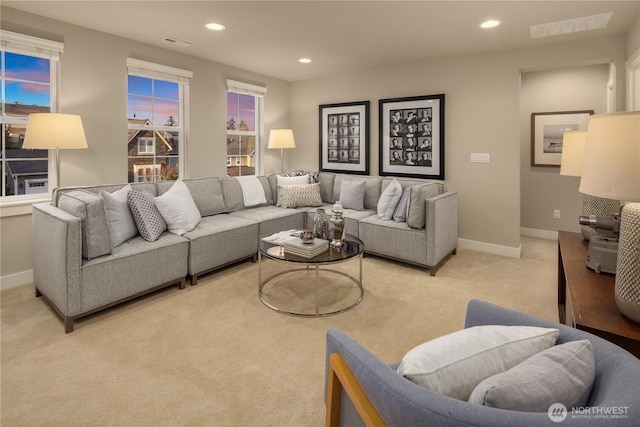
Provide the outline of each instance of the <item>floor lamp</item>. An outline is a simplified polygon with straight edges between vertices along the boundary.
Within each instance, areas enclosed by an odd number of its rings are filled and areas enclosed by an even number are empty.
[[[640,202],[640,111],[594,115],[589,118],[584,165],[579,189],[581,193],[628,202]],[[629,203],[623,207],[617,220],[619,228],[619,238],[615,248],[617,255],[615,290],[615,298],[617,306],[624,315],[636,322],[640,322],[640,203]],[[600,244],[595,236],[590,239],[589,257],[592,258],[592,243]]]
[[[281,172],[284,172],[283,153],[283,149],[296,148],[296,147],[292,129],[275,129],[270,131],[268,146],[269,149],[274,149],[279,148],[281,153]]]
[[[77,115],[50,113],[35,113],[29,115],[29,119],[26,130],[22,148],[27,149],[55,149],[56,181],[56,188],[60,186],[60,172],[59,149],[84,149],[88,148],[87,142],[82,123],[81,117]]]

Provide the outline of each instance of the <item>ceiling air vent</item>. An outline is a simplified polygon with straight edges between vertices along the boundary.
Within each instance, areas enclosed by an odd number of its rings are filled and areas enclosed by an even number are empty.
[[[170,37],[163,37],[162,40],[168,43],[174,44],[182,47],[186,47],[191,45],[191,43],[174,38]]]
[[[594,30],[606,28],[613,14],[612,12],[596,15],[561,21],[544,24],[536,25],[530,27],[530,38],[533,39],[552,36],[584,31]]]

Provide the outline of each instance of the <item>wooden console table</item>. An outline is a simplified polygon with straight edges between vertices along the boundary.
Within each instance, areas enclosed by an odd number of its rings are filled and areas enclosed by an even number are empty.
[[[560,231],[558,235],[558,302],[559,318],[561,323],[592,333],[616,344],[640,358],[640,325],[623,316],[615,304],[614,290],[615,276],[607,273],[596,273],[588,268],[585,263],[587,257],[588,243],[579,233]]]

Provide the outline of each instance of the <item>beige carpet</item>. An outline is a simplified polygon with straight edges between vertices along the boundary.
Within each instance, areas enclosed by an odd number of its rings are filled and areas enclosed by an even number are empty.
[[[25,286],[1,292],[1,426],[60,426],[321,426],[324,422],[323,386],[325,333],[328,328],[340,328],[386,362],[398,361],[413,345],[462,328],[466,304],[473,297],[557,321],[557,242],[523,237],[523,258],[514,259],[460,249],[432,278],[427,271],[375,257],[365,257],[363,278],[365,293],[363,302],[350,312],[324,318],[297,318],[276,313],[260,303],[257,296],[258,264],[243,263],[202,278],[197,286],[183,290],[173,287],[76,322],[75,332],[65,335],[61,321],[42,299],[35,298],[33,286]],[[275,272],[282,266],[268,260],[263,266],[267,272]],[[357,274],[357,262],[342,264],[347,271]]]

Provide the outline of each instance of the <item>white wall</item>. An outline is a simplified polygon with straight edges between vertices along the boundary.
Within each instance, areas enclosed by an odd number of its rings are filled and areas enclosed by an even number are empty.
[[[520,115],[520,74],[523,69],[528,71],[614,61],[619,70],[624,69],[626,36],[620,36],[511,52],[443,59],[372,70],[362,70],[327,79],[294,83],[291,96],[292,124],[299,147],[292,152],[293,164],[306,169],[318,169],[318,106],[321,104],[371,100],[371,175],[378,174],[378,99],[445,93],[445,149],[446,185],[459,193],[459,236],[464,244],[499,253],[519,254],[520,242],[521,157],[522,133]],[[471,152],[486,152],[491,154],[491,164],[471,164],[469,160]],[[619,71],[618,102],[622,105],[624,94],[624,75]],[[552,186],[544,191],[555,191]]]
[[[58,41],[64,43],[61,67],[60,112],[82,115],[89,149],[61,152],[61,186],[119,183],[127,182],[127,151],[125,138],[127,131],[126,58],[129,57],[194,71],[190,86],[190,135],[186,148],[186,177],[226,176],[226,79],[233,79],[267,87],[264,122],[267,136],[270,128],[290,127],[290,83],[235,68],[99,32],[11,9],[1,7],[1,29]],[[31,220],[30,214],[1,218],[0,258],[1,276],[8,276],[31,270]],[[273,150],[265,150],[265,172],[273,172],[280,168],[279,154]]]
[[[606,94],[609,71],[609,64],[594,65],[530,72],[523,72],[522,78],[520,102],[521,158],[521,227],[531,229],[553,231],[561,230],[579,232],[578,216],[582,214],[582,194],[578,192],[580,177],[559,176],[560,167],[532,167],[530,150],[531,144],[530,121],[531,113],[538,112],[592,110],[597,114],[606,112]],[[561,210],[560,220],[553,218],[553,209]]]

